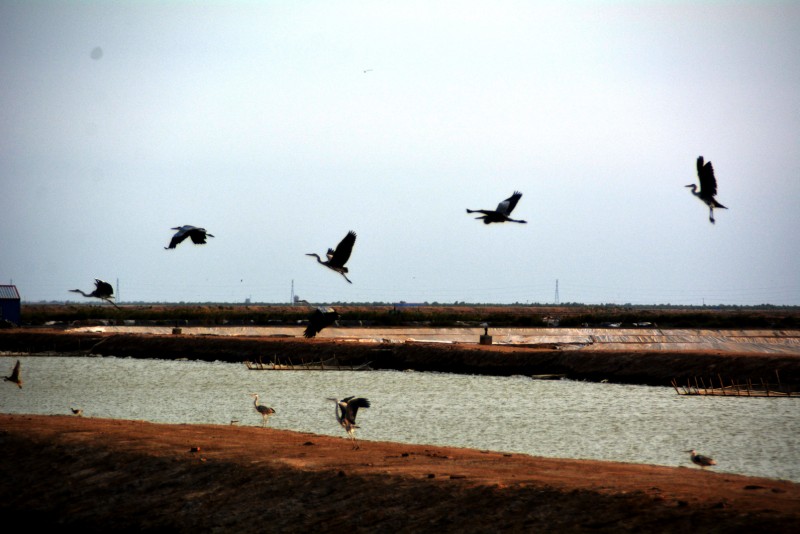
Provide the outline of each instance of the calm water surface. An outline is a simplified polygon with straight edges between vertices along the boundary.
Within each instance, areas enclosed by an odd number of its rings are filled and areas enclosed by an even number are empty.
[[[143,420],[161,423],[192,423],[260,425],[261,420],[248,393],[259,392],[262,402],[277,410],[270,422],[271,427],[345,437],[334,418],[334,406],[325,397],[363,396],[369,398],[373,407],[359,412],[359,439],[466,447],[553,457],[595,459],[691,467],[685,449],[694,448],[717,459],[719,471],[800,481],[800,399],[763,399],[680,397],[670,388],[563,381],[538,381],[523,377],[493,377],[432,373],[383,371],[363,372],[296,372],[250,371],[242,364],[90,357],[13,357],[0,357],[0,375],[8,375],[16,359],[22,360],[23,390],[5,382],[0,385],[0,413],[69,414],[69,407],[81,407],[87,417]]]

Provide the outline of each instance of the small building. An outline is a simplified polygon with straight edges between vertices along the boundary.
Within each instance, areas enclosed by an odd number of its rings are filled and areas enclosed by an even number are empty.
[[[21,324],[21,300],[18,292],[16,286],[12,285],[0,285],[0,322],[4,320],[9,321],[17,325]]]

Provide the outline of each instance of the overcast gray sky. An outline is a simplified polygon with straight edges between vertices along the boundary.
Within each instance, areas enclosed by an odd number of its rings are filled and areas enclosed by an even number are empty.
[[[293,280],[296,294],[311,302],[553,302],[558,279],[560,302],[659,304],[800,304],[800,2],[536,2],[489,1],[0,2],[0,278],[15,283],[26,301],[83,299],[68,289],[92,290],[94,277],[119,285],[121,301],[288,302]],[[683,186],[697,181],[695,161],[700,154],[714,165],[722,205],[712,226],[706,207]],[[350,229],[359,234],[349,265],[352,285],[304,254],[334,247]],[[524,194],[513,215],[529,223],[484,226],[464,209],[492,209],[516,189]],[[216,236],[202,247],[186,243],[165,251],[175,225],[200,225]]]

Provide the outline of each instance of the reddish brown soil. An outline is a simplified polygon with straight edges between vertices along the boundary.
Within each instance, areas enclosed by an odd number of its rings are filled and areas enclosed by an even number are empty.
[[[675,468],[589,461],[550,459],[462,449],[362,441],[362,448],[354,451],[346,439],[253,427],[197,425],[170,425],[61,416],[0,415],[0,512],[11,513],[28,528],[80,528],[85,531],[140,530],[261,532],[266,531],[418,532],[423,531],[492,532],[503,530],[568,532],[572,531],[725,532],[757,529],[770,532],[795,532],[800,522],[800,485],[783,481],[743,477],[692,468]]]

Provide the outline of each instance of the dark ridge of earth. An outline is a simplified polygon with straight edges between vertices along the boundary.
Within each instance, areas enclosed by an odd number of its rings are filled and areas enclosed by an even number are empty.
[[[64,416],[0,415],[0,514],[27,530],[118,532],[477,532],[519,531],[532,532],[796,532],[800,519],[800,485],[791,482],[718,473],[692,467],[680,468],[579,460],[562,460],[465,449],[366,441],[357,451],[343,438],[252,427],[201,425],[172,425]]]
[[[493,375],[565,375],[570,379],[668,386],[674,378],[681,384],[696,378],[743,382],[750,380],[757,385],[762,380],[774,383],[779,378],[782,383],[800,387],[800,354],[752,352],[637,350],[559,350],[557,345],[534,346],[484,345],[461,343],[448,344],[416,342],[396,343],[363,343],[331,339],[311,339],[287,337],[204,336],[67,332],[54,329],[0,329],[0,351],[35,354],[49,352],[143,358],[172,359],[182,358],[209,361],[239,362],[275,359],[283,363],[313,362],[335,358],[343,365],[357,365],[368,362],[375,369],[414,370]]]

